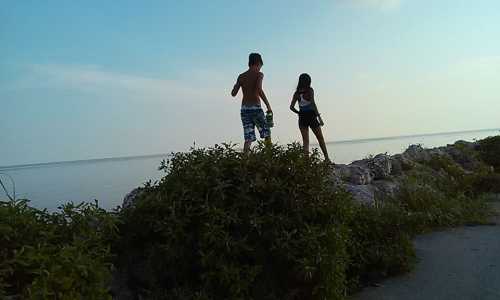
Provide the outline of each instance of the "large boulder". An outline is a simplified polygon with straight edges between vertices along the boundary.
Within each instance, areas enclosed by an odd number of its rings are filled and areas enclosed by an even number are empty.
[[[363,185],[349,184],[349,183],[344,185],[344,188],[353,196],[354,200],[355,200],[363,204],[370,205],[374,205],[375,201],[375,189],[373,185]]]
[[[363,185],[371,183],[374,177],[370,170],[367,166],[366,166],[353,163],[348,165],[343,164],[339,164],[335,165],[334,173],[336,177],[341,179],[343,182],[347,182],[356,185]]]
[[[369,158],[352,162],[352,165],[358,166],[369,171],[372,178],[372,180],[378,180],[387,178],[390,176],[392,167],[391,157],[386,154],[379,154],[374,157]]]
[[[397,154],[391,157],[391,175],[397,176],[402,175],[404,171],[405,172],[410,170],[414,168],[416,163],[401,154]]]
[[[392,168],[392,164],[390,156],[386,154],[379,154],[374,157],[370,160],[368,161],[368,165],[374,175],[374,180],[379,180],[388,178],[391,174]]]
[[[136,188],[129,192],[124,198],[122,204],[122,208],[129,208],[133,206],[135,202],[143,193],[144,192],[144,188],[142,188],[138,187],[140,188]]]
[[[374,176],[369,168],[363,165],[351,164],[352,165],[348,165],[349,171],[349,182],[356,185],[365,185],[369,184],[373,181],[374,177]]]
[[[391,180],[377,180],[372,183],[375,189],[375,195],[376,199],[392,199],[396,198],[398,191],[399,193],[400,187],[400,182]]]
[[[446,147],[436,147],[438,148],[426,149],[425,150],[430,156],[430,158],[437,156],[443,156],[447,157],[449,156],[446,150]]]
[[[352,195],[354,199],[360,203],[370,205],[374,205],[377,200],[391,199],[396,197],[400,186],[398,182],[389,180],[377,180],[369,184],[363,185],[359,185],[348,183],[344,184],[344,188]]]
[[[419,163],[423,162],[427,162],[431,160],[431,155],[420,145],[410,145],[406,151],[402,154],[403,157],[414,162],[419,162]]]
[[[479,160],[475,154],[476,145],[473,143],[462,141],[457,141],[455,144],[444,147],[444,150],[448,156],[461,166],[466,170],[470,171],[480,168],[481,164]]]

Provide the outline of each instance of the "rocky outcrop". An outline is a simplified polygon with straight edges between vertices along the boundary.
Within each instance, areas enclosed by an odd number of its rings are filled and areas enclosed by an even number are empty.
[[[391,198],[396,196],[400,185],[407,172],[423,164],[429,164],[433,158],[442,158],[451,160],[466,171],[471,171],[480,167],[481,163],[474,153],[478,146],[474,143],[462,141],[442,147],[428,149],[424,148],[420,145],[412,145],[405,151],[401,154],[392,155],[384,154],[380,154],[366,159],[354,161],[350,164],[339,164],[335,166],[332,172],[333,182],[347,191],[351,193],[356,200],[364,204],[373,205],[378,199]]]
[[[427,149],[419,145],[411,145],[401,154],[390,155],[386,154],[379,154],[375,156],[360,160],[354,161],[349,164],[337,164],[333,167],[330,180],[333,186],[340,187],[351,193],[354,199],[364,204],[373,205],[378,200],[395,197],[403,179],[409,171],[423,164],[429,164],[433,158],[439,157],[451,160],[466,171],[471,171],[481,167],[481,161],[476,157],[477,143],[462,141],[457,141],[456,143],[441,147]],[[127,208],[133,206],[135,200],[144,192],[144,188],[136,188],[126,195],[123,201],[123,208]],[[435,175],[440,175],[437,171]]]
[[[122,204],[122,208],[128,208],[133,206],[135,201],[144,191],[144,189],[142,188],[136,188],[131,191],[125,196]]]

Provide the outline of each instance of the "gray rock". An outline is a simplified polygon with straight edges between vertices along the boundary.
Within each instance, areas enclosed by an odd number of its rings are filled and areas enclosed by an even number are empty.
[[[353,164],[348,165],[349,170],[349,174],[348,181],[353,184],[358,185],[363,185],[370,184],[372,181],[374,177],[371,170],[367,167],[362,165],[358,165],[353,163]]]
[[[122,208],[129,208],[133,206],[137,198],[141,196],[144,191],[144,188],[135,188],[126,195],[122,203]]]
[[[386,154],[379,154],[372,159],[368,161],[368,165],[374,175],[374,179],[377,180],[388,178],[390,176],[392,169],[392,164],[390,156]]]
[[[397,154],[391,157],[391,162],[393,169],[392,168],[392,173],[400,171],[400,173],[411,170],[412,169],[416,166],[416,163],[401,154]],[[397,167],[398,168],[400,169],[398,171]]]
[[[329,179],[329,182],[332,186],[337,187],[342,185],[345,180],[349,177],[347,173],[345,173],[349,171],[346,165],[339,164],[335,164],[332,168],[331,171],[331,175]]]
[[[420,145],[412,145],[408,147],[408,149],[401,155],[404,157],[409,160],[416,162],[427,162],[431,159],[431,155]]]
[[[440,148],[426,149],[426,150],[428,154],[429,154],[431,158],[434,156],[448,156],[447,152],[446,151],[446,147],[438,147]]]
[[[402,175],[403,173],[403,168],[401,160],[393,156],[392,158],[391,156],[391,175],[396,176]]]
[[[373,179],[373,175],[370,170],[366,165],[362,165],[353,163],[348,165],[343,164],[339,164],[335,165],[333,176],[339,178],[342,182],[346,182],[351,183],[356,185],[360,185],[369,184]]]
[[[377,199],[395,198],[400,188],[400,182],[387,180],[377,180],[379,181],[375,181],[371,184],[375,187],[375,195]]]
[[[452,145],[448,145],[445,149],[446,155],[448,156],[466,170],[472,171],[481,167],[481,163],[474,155],[474,149],[475,145],[473,143],[469,143],[464,141],[459,141]]]
[[[354,161],[351,165],[356,166],[369,170],[372,180],[384,179],[390,176],[392,168],[392,164],[390,155],[385,154],[379,154],[374,157],[369,158],[361,160]],[[361,184],[370,184],[371,180],[369,181]]]
[[[335,164],[335,165],[332,172],[333,176],[345,181],[349,179],[350,177],[350,170],[348,165],[344,164]]]
[[[374,205],[375,201],[375,190],[374,186],[370,185],[361,185],[349,184],[345,184],[344,186],[346,190],[347,191],[352,194],[353,198],[360,203],[370,205]]]

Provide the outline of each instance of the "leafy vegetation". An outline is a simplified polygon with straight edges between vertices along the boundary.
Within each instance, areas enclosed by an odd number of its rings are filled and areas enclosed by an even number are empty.
[[[348,290],[351,292],[357,290],[360,286],[370,282],[378,280],[381,278],[406,272],[410,270],[414,264],[415,260],[415,252],[411,240],[412,235],[409,231],[410,225],[408,216],[401,206],[392,201],[386,201],[375,207],[360,205],[355,205],[355,213],[348,223],[350,235],[346,243],[348,244],[349,262],[349,266],[347,270],[348,282]]]
[[[340,299],[345,293],[345,273],[348,259],[346,243],[349,234],[344,220],[353,214],[351,198],[345,192],[336,191],[327,183],[329,168],[314,155],[307,160],[298,144],[285,148],[275,146],[271,149],[261,148],[247,156],[226,145],[176,154],[162,167],[168,172],[158,186],[149,187],[133,208],[122,210],[122,232],[134,232],[125,236],[118,249],[127,249],[121,255],[122,259],[142,260],[142,264],[148,268],[147,276],[134,278],[150,298],[186,299]]]
[[[353,201],[351,195],[332,183],[331,167],[320,160],[317,151],[307,158],[299,145],[260,147],[246,156],[228,145],[176,154],[161,166],[167,175],[156,185],[145,185],[132,205],[115,212],[105,212],[95,204],[65,205],[58,212],[50,213],[29,207],[27,201],[1,202],[0,210],[0,296],[17,295],[29,299],[110,299],[111,272],[135,295],[148,299],[343,299],[365,282],[410,270],[416,257],[411,241],[413,235],[437,228],[485,221],[489,211],[484,200],[484,193],[498,193],[500,175],[483,162],[493,165],[500,150],[500,143],[494,139],[480,142],[480,150],[475,154],[479,162],[474,171],[467,171],[447,155],[434,155],[428,163],[418,165],[399,179],[400,190],[393,198],[379,199],[376,206],[365,206]],[[461,151],[472,151],[465,147],[456,147]]]
[[[500,136],[492,136],[479,141],[479,153],[482,160],[487,164],[493,167],[497,173],[500,173]]]
[[[127,249],[120,255],[122,272],[129,275],[136,291],[153,298],[196,299],[340,299],[364,282],[380,277],[408,271],[414,263],[414,250],[410,240],[413,235],[438,227],[484,221],[488,211],[483,201],[470,196],[467,189],[462,189],[459,180],[466,180],[465,172],[451,160],[435,161],[414,171],[405,179],[400,192],[395,199],[386,199],[374,207],[359,205],[342,189],[332,189],[330,168],[319,160],[316,154],[308,158],[303,156],[301,148],[296,144],[287,147],[261,148],[246,156],[227,146],[175,154],[172,159],[161,167],[168,172],[159,185],[147,187],[133,207],[122,211],[122,232],[128,232],[117,249]],[[139,270],[127,266],[140,260],[145,269]]]
[[[111,274],[110,267],[112,260],[110,249],[110,242],[116,235],[115,219],[107,212],[98,208],[96,204],[81,204],[76,206],[70,203],[63,206],[59,212],[53,213],[29,207],[26,200],[2,202],[0,208],[0,296],[17,295],[25,299],[110,299],[108,288]]]
[[[458,164],[449,157],[434,155],[428,163],[420,166],[408,173],[401,186],[398,201],[411,215],[416,233],[427,231],[437,227],[445,227],[471,223],[484,223],[489,213],[489,209],[481,195],[492,191],[484,183],[493,175],[485,165],[481,165],[473,172],[467,172]]]

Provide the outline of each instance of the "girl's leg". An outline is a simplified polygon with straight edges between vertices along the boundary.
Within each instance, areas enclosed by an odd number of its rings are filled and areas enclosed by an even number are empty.
[[[303,150],[306,155],[310,154],[309,153],[309,128],[307,127],[299,127],[302,136],[303,142]]]
[[[326,144],[322,133],[321,127],[315,127],[317,128],[312,128],[312,130],[315,135],[317,139],[324,156],[326,161],[330,161],[329,156],[327,150]]]

